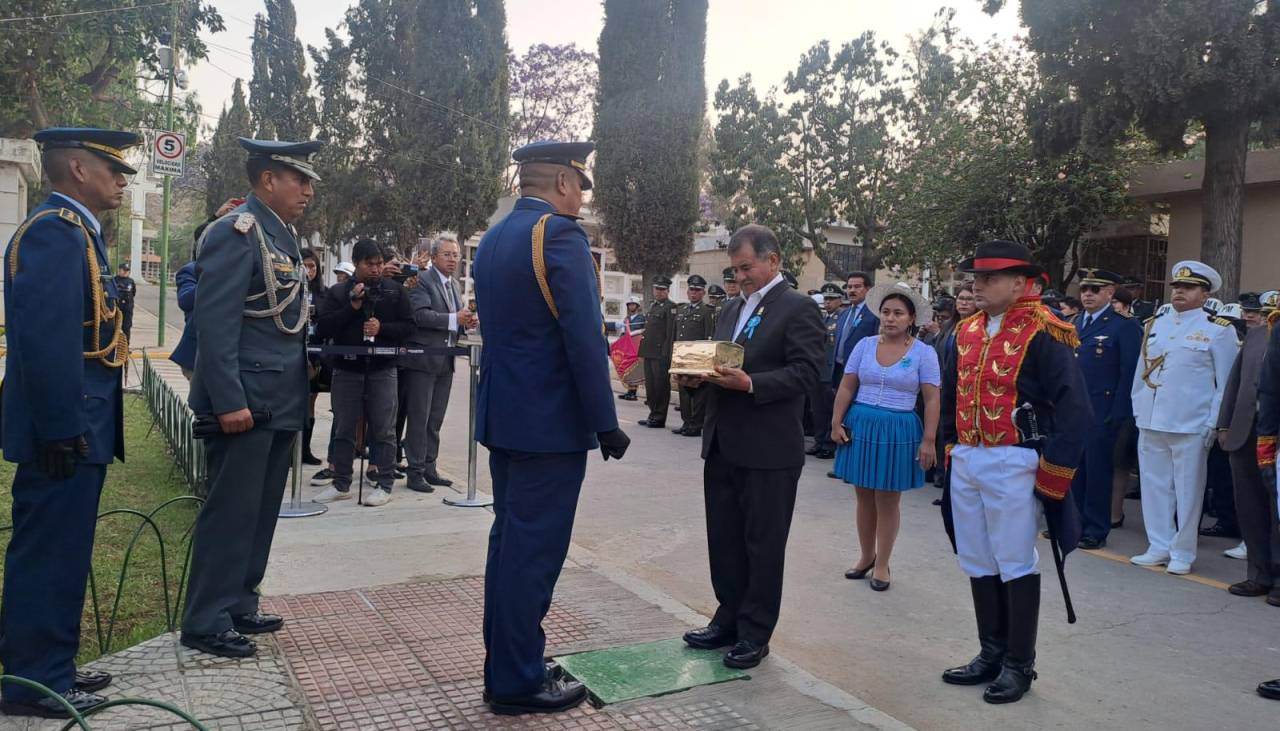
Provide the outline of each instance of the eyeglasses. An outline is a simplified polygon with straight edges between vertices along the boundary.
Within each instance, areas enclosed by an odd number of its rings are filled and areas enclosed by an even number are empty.
[[[1101,287],[1097,285],[1082,285],[1079,290],[1083,293],[1093,293],[1095,294],[1101,292]]]

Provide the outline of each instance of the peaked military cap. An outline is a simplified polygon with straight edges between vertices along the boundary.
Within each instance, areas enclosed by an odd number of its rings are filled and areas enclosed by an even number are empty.
[[[798,289],[798,281],[794,274],[787,271],[782,271],[781,274],[786,284],[793,289]]]
[[[1186,284],[1199,285],[1205,287],[1209,293],[1215,293],[1221,286],[1222,282],[1220,274],[1213,268],[1202,262],[1191,260],[1183,260],[1174,265],[1171,271],[1170,284]]]
[[[318,140],[295,142],[257,140],[240,137],[238,142],[249,154],[250,158],[260,158],[273,160],[295,169],[316,182],[322,180],[312,167],[312,157],[325,144]]]
[[[996,240],[979,244],[974,256],[961,261],[958,266],[959,270],[968,273],[986,273],[1008,271],[1034,277],[1039,276],[1043,269],[1031,261],[1029,249],[1020,243],[1002,240]]]
[[[734,267],[728,267],[723,270],[722,275],[723,281],[726,283],[732,282],[736,282],[736,273]]]
[[[1242,311],[1260,311],[1263,307],[1260,294],[1253,292],[1245,292],[1240,294],[1238,302],[1239,306]]]
[[[844,293],[840,285],[834,282],[827,282],[819,289],[824,299],[831,298],[841,299],[844,297]]]
[[[694,274],[687,277],[687,287],[693,289],[705,289],[707,285],[707,281],[701,275]]]
[[[587,168],[586,159],[594,150],[594,142],[573,142],[537,141],[519,148],[513,154],[514,161],[519,164],[532,163],[547,163],[569,167],[577,171],[581,179],[583,191],[592,190],[592,182],[586,173]]]
[[[1268,290],[1260,295],[1261,306],[1264,311],[1272,311],[1280,307],[1280,291],[1274,290]]]
[[[59,149],[85,149],[109,160],[118,171],[131,175],[137,173],[136,169],[128,163],[124,156],[124,151],[143,143],[142,135],[132,132],[92,128],[50,128],[39,131],[33,136],[33,140],[41,146],[42,150]]]
[[[670,287],[673,281],[669,277],[663,276],[658,276],[653,281],[653,287],[666,289]]]
[[[1080,285],[1104,286],[1121,284],[1125,280],[1119,274],[1106,270],[1095,268],[1082,268],[1078,270],[1079,281]]]
[[[727,292],[720,285],[712,284],[708,286],[707,291],[709,297],[723,297],[727,296]]]

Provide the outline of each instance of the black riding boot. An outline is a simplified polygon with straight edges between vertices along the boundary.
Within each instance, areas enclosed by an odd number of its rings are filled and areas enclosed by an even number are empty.
[[[991,682],[1000,674],[1002,662],[1006,654],[1007,614],[1007,602],[1005,596],[1005,586],[998,575],[970,579],[981,651],[979,655],[975,657],[966,665],[945,670],[941,678],[947,683],[961,685],[974,685]]]
[[[1027,692],[1037,675],[1034,670],[1035,653],[1040,599],[1041,581],[1039,574],[1031,574],[1006,583],[1009,622],[1007,649],[1000,674],[984,693],[984,700],[989,703],[1000,704],[1016,702]]]
[[[311,450],[311,442],[315,420],[314,418],[308,418],[305,423],[303,433],[303,454],[302,459],[303,463],[312,466],[322,464],[322,461],[313,454]]]

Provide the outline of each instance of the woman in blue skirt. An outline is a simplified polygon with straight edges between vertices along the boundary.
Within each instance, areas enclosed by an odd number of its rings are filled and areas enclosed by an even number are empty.
[[[940,368],[936,350],[914,337],[919,326],[929,321],[932,313],[924,299],[902,283],[875,287],[867,296],[867,306],[880,315],[880,335],[861,339],[850,354],[834,405],[831,437],[839,445],[834,470],[843,479],[856,487],[856,522],[861,554],[857,563],[844,576],[857,580],[871,574],[871,588],[880,592],[889,589],[889,562],[900,524],[899,498],[902,492],[923,486],[924,472],[936,462],[935,444],[939,415]],[[925,407],[924,425],[914,410],[918,395],[923,396]]]

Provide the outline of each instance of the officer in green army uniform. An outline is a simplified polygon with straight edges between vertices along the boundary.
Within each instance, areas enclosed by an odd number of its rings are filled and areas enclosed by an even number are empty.
[[[724,288],[719,285],[712,284],[707,287],[707,299],[714,310],[717,318],[723,309],[726,297],[726,292]]]
[[[670,380],[669,372],[675,329],[675,316],[676,304],[669,299],[669,290],[672,280],[664,275],[654,279],[653,288],[654,299],[646,315],[645,333],[637,354],[643,359],[646,394],[646,404],[649,408],[649,416],[637,422],[642,426],[661,429],[665,425],[670,399]]]
[[[741,290],[739,285],[736,280],[736,274],[733,267],[728,267],[723,270],[722,275],[727,301],[731,300],[740,296]]]
[[[675,341],[709,340],[713,337],[716,321],[716,308],[704,300],[707,283],[704,277],[695,274],[687,278],[687,294],[690,301],[678,307],[675,316]],[[701,437],[702,431],[705,399],[708,392],[706,388],[681,386],[679,390],[681,407],[680,412],[684,420],[682,428],[672,430],[675,434],[691,437]]]

